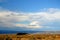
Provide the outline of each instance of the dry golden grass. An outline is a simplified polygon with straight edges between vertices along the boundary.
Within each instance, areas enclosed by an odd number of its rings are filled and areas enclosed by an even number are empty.
[[[60,34],[30,34],[22,35],[10,34],[0,34],[0,40],[60,40]]]

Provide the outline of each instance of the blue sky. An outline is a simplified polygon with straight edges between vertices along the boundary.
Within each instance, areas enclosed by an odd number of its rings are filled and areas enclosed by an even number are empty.
[[[60,30],[60,0],[0,0],[0,29],[3,30],[5,29],[6,31],[7,28],[11,30],[36,30],[34,31],[39,30],[37,31],[46,30],[53,30],[51,31],[55,30],[53,31]]]
[[[3,0],[0,4],[0,6],[1,6],[6,9],[14,11],[18,11],[29,12],[37,12],[41,10],[39,9],[48,8],[60,8],[60,0],[5,0],[5,3]]]

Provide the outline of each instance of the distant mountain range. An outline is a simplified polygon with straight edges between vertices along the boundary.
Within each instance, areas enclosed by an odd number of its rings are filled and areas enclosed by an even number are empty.
[[[59,33],[60,35],[60,31],[29,31],[31,30],[27,31],[18,31],[6,30],[0,30],[0,34],[12,34],[23,33],[53,33],[51,34],[55,33]]]
[[[0,30],[0,34],[12,34],[23,33],[36,33],[40,32],[41,33],[45,31],[33,31],[29,30],[25,31],[18,31],[6,30]]]

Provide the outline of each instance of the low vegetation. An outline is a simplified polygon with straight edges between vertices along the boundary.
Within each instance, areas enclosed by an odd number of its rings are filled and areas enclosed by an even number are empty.
[[[60,34],[32,34],[22,33],[18,33],[16,34],[0,34],[0,40],[60,40]]]

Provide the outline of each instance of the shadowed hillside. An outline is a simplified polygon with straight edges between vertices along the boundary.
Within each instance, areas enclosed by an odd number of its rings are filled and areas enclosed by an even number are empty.
[[[27,33],[17,33],[17,35],[25,35],[29,33]]]

